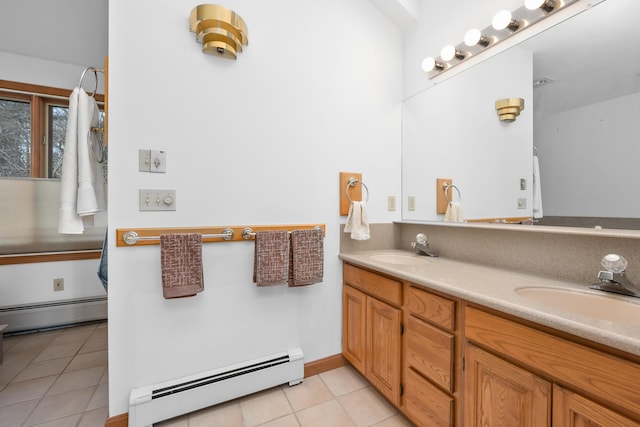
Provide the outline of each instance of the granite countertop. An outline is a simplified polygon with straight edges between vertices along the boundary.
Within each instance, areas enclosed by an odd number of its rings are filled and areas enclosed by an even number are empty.
[[[434,258],[418,256],[409,251],[397,250],[376,250],[341,253],[340,258],[344,261],[394,276],[440,292],[472,302],[580,337],[636,355],[640,356],[640,317],[631,320],[628,324],[594,318],[554,308],[535,302],[516,293],[517,288],[530,287],[562,288],[594,293],[602,292],[589,290],[587,284],[569,282],[545,278],[487,266],[457,261],[441,257]],[[399,264],[376,260],[371,256],[376,254],[407,255],[417,258],[415,263]],[[640,305],[640,299],[620,296],[613,294],[605,294],[611,298],[622,299],[630,303]]]

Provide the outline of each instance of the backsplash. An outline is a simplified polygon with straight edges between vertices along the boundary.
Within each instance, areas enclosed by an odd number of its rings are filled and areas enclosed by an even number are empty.
[[[627,237],[623,231],[615,235],[607,235],[599,236],[592,232],[584,233],[575,228],[571,229],[561,229],[556,227],[546,230],[541,227],[501,226],[447,226],[436,224],[393,223],[393,224],[371,224],[371,241],[352,241],[346,233],[341,233],[341,252],[382,249],[396,249],[411,250],[411,244],[417,233],[425,233],[431,248],[439,252],[440,256],[461,261],[480,264],[588,285],[597,282],[597,273],[601,269],[600,262],[603,256],[609,253],[616,253],[625,257],[629,263],[626,276],[634,283],[640,283],[640,236],[633,233]]]

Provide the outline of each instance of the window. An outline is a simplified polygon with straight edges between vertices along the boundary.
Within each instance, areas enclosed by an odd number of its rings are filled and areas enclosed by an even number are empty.
[[[10,82],[0,80],[0,177],[60,178],[61,174],[68,109],[68,98],[71,91],[61,89]],[[104,158],[98,149],[102,134],[94,133],[96,141],[94,152],[100,159]],[[101,109],[100,116],[100,127],[104,121],[103,96],[95,95]],[[102,162],[106,177],[106,156]]]

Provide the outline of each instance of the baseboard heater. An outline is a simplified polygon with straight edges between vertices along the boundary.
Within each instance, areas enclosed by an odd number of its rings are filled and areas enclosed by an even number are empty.
[[[245,362],[175,380],[134,389],[130,394],[129,409],[129,427],[143,427],[150,426],[154,423],[198,410],[259,391],[286,383],[291,386],[302,382],[304,375],[304,362],[302,348],[294,348],[284,352],[270,355]]]
[[[29,332],[107,319],[107,296],[102,296],[71,299],[43,302],[0,307],[0,324],[9,324],[4,333],[16,333]]]

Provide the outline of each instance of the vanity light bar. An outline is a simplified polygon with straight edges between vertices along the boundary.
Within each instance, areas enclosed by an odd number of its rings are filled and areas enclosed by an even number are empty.
[[[422,68],[430,79],[440,75],[462,63],[494,46],[529,27],[556,13],[560,10],[580,0],[526,0],[525,4],[512,13],[508,11],[499,11],[493,19],[495,26],[491,25],[481,31],[477,29],[472,29],[467,32],[464,38],[464,42],[454,46],[446,46],[438,57],[426,57],[422,63]],[[452,50],[455,54],[451,55]]]

